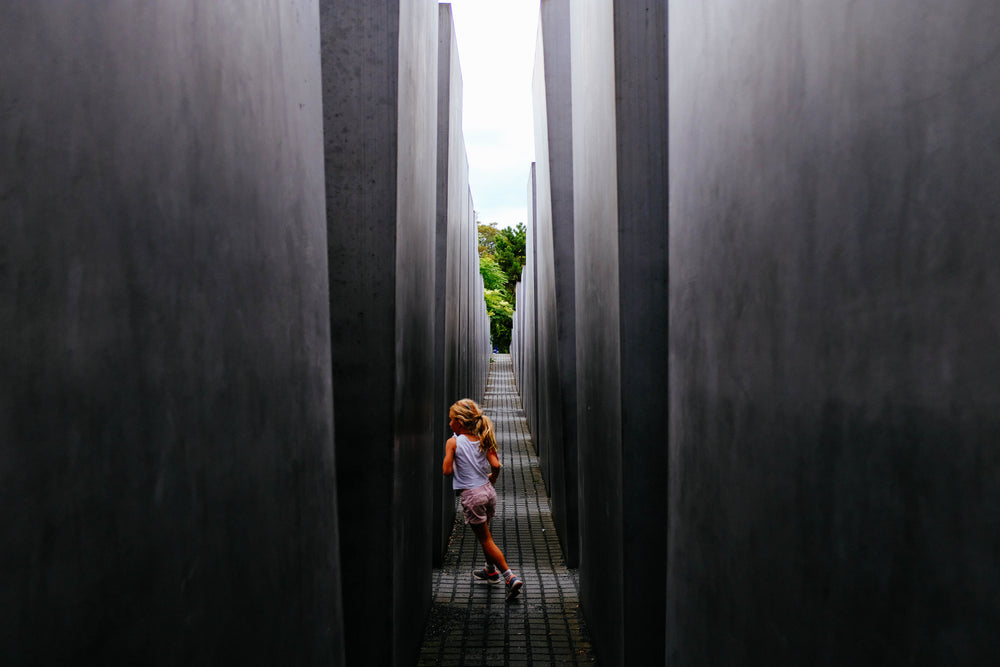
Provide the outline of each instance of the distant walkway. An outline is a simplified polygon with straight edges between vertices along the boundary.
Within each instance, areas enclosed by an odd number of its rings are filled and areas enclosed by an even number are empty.
[[[483,554],[471,530],[465,526],[459,511],[442,569],[433,571],[433,601],[418,665],[507,665],[594,664],[595,660],[580,611],[576,574],[564,564],[536,454],[514,382],[510,355],[493,355],[484,408],[495,423],[503,468],[497,484],[498,514],[491,522],[491,533],[513,569],[525,582],[520,597],[508,605],[504,600],[504,586],[473,582],[470,571],[483,565]]]

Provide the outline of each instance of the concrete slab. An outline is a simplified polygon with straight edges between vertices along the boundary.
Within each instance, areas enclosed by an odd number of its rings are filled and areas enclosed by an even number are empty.
[[[542,460],[543,471],[553,504],[553,511],[568,563],[575,568],[579,558],[576,417],[575,281],[573,253],[572,129],[569,0],[549,0],[541,4],[533,84],[533,104],[537,189],[538,317],[537,326],[538,354],[538,441],[544,444]]]
[[[571,5],[573,198],[576,292],[577,405],[580,479],[581,597],[594,626],[594,641],[603,660],[615,665],[660,662],[664,655],[665,629],[664,588],[650,585],[647,572],[662,569],[666,545],[666,447],[655,444],[667,430],[667,215],[666,14],[661,4],[604,1]]]
[[[334,461],[317,3],[309,0],[236,4],[179,0],[167,3],[4,3],[0,32],[0,340],[0,537],[5,545],[0,562],[0,651],[6,664],[343,664]]]
[[[430,569],[435,484],[439,471],[432,469],[438,444],[433,437],[434,384],[437,107],[438,7],[431,0],[403,3],[364,0],[345,3],[321,2],[328,228],[334,380],[338,385],[335,407],[340,513],[344,544],[345,598],[352,600],[351,613],[346,616],[347,659],[350,664],[411,664],[419,644],[421,619],[428,609],[429,589],[413,579],[412,572]]]
[[[1000,436],[995,370],[1000,364],[1000,282],[997,178],[1000,170],[997,34],[1000,6],[987,0],[896,5],[780,2],[750,6],[725,2],[671,3],[671,525],[668,592],[671,661],[679,663],[992,664],[1000,661],[996,511],[1000,504],[996,442]]]

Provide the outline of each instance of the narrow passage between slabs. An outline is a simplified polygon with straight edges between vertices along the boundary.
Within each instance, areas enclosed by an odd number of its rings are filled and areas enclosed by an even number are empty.
[[[442,569],[433,571],[433,600],[418,665],[595,664],[595,660],[580,607],[576,572],[566,568],[552,518],[538,460],[515,386],[511,355],[493,355],[483,408],[494,422],[503,469],[496,486],[498,499],[497,514],[490,523],[491,534],[515,573],[525,582],[519,597],[505,604],[505,586],[473,580],[471,570],[483,567],[483,553],[471,529],[465,525],[459,507]]]

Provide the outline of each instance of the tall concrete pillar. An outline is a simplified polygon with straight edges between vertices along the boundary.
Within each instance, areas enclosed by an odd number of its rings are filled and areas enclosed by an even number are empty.
[[[429,572],[431,565],[434,491],[440,471],[433,468],[438,442],[433,438],[437,104],[438,7],[430,0],[399,2],[388,0],[321,1],[328,237],[334,380],[338,388],[335,397],[336,439],[345,598],[351,600],[351,613],[344,618],[349,664],[411,664],[418,650],[430,598]]]
[[[575,265],[577,406],[580,480],[580,595],[603,663],[614,664],[654,664],[663,660],[665,636],[665,586],[657,586],[648,573],[664,571],[667,528],[667,232],[666,10],[664,4],[621,0],[605,0],[571,5],[573,206]]]
[[[552,511],[568,566],[577,567],[579,557],[579,536],[577,512],[576,377],[575,290],[573,219],[573,194],[571,69],[569,0],[544,0],[541,4],[533,83],[533,103],[537,190],[538,318],[538,414],[537,439],[544,443],[541,458],[543,473],[552,502]]]
[[[538,418],[537,391],[537,359],[538,355],[537,332],[536,234],[537,204],[536,173],[536,163],[531,163],[527,183],[527,195],[526,256],[522,274],[521,288],[518,294],[517,309],[522,313],[521,317],[523,325],[521,339],[522,350],[521,375],[518,379],[521,398],[525,410],[526,422],[532,433],[536,433]],[[533,444],[540,446],[536,438]]]
[[[446,439],[451,436],[447,416],[451,404],[464,397],[482,401],[488,366],[488,323],[484,333],[482,322],[486,312],[478,260],[478,230],[475,222],[468,176],[468,162],[462,124],[462,75],[450,3],[439,6],[438,54],[437,163],[436,285],[435,398],[434,420],[435,470],[440,471]],[[436,479],[434,565],[440,566],[451,530],[456,501],[449,480],[439,475]]]
[[[1000,314],[1000,193],[1000,162],[998,33],[1000,6],[990,0],[920,0],[900,4],[792,2],[739,5],[723,1],[671,4],[671,531],[668,580],[670,659],[678,664],[772,663],[783,664],[994,664],[1000,661],[1000,581],[996,567],[1000,546],[999,420]]]
[[[0,653],[5,664],[343,664],[334,459],[317,2],[220,3],[177,0],[153,3],[3,2],[0,30],[0,503]]]

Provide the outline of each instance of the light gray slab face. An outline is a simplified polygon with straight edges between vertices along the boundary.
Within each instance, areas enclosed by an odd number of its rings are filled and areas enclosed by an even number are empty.
[[[1000,165],[995,116],[1000,61],[994,56],[1000,8],[988,1],[920,2],[900,6],[783,2],[745,8],[722,2],[670,4],[671,521],[668,590],[671,657],[679,663],[753,662],[871,664],[916,660],[934,664],[987,664],[998,660],[995,554],[1000,543],[982,508],[997,506],[1000,492],[994,482],[997,390],[990,371],[1000,360],[991,334],[999,325],[996,180]],[[738,600],[742,613],[732,616],[719,600]]]

